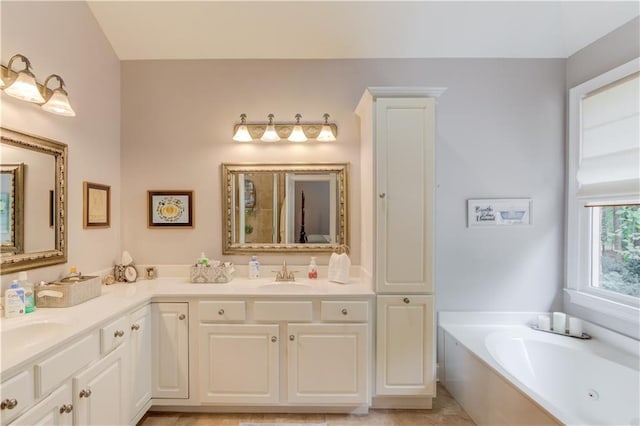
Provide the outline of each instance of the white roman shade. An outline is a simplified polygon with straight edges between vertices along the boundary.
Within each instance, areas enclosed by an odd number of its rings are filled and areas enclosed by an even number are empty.
[[[640,198],[640,72],[635,73],[585,95],[581,101],[581,134],[579,164],[577,175],[579,186],[577,198],[595,200],[620,199],[636,200]]]

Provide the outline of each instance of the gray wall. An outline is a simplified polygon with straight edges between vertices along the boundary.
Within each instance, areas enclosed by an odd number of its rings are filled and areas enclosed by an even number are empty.
[[[68,172],[66,177],[68,186],[68,263],[29,271],[30,281],[51,280],[68,273],[70,264],[77,265],[79,271],[86,273],[110,267],[120,250],[120,63],[85,2],[14,2],[2,1],[1,6],[1,62],[6,65],[13,54],[20,53],[29,58],[38,81],[42,84],[48,75],[55,73],[61,75],[66,84],[71,104],[78,116],[71,118],[50,114],[33,104],[17,100],[2,93],[2,107],[1,126],[56,140],[68,145]],[[111,228],[83,230],[82,181],[95,182],[111,186],[112,204]],[[17,274],[2,275],[2,284],[7,287]],[[22,63],[18,62],[16,69],[21,69]]]
[[[640,17],[635,19],[579,51],[567,59],[567,89],[571,88],[634,59],[640,57]],[[575,304],[571,303],[567,294],[564,303],[564,308],[569,313],[630,336],[640,340],[640,319],[634,323],[624,321],[587,309]]]
[[[351,162],[351,232],[354,264],[360,264],[358,220],[361,214],[360,197],[359,123],[353,111],[366,86],[448,86],[438,102],[437,123],[436,289],[438,310],[545,310],[558,308],[562,284],[563,194],[565,59],[500,60],[458,59],[419,59],[411,60],[258,60],[128,61],[122,62],[122,159],[123,249],[129,250],[139,264],[190,263],[203,250],[212,258],[221,258],[220,162]],[[265,120],[268,113],[274,113],[278,120],[292,120],[297,111],[307,120],[317,120],[327,111],[339,126],[339,142],[327,144],[239,144],[231,141],[232,127],[241,112],[246,112],[251,120]],[[529,197],[533,199],[533,226],[496,229],[467,229],[466,224],[466,200],[470,198],[496,198]],[[196,193],[196,227],[191,230],[147,229],[146,224],[146,191],[150,189],[194,189]],[[308,255],[286,257],[291,263],[308,264]],[[260,256],[263,263],[279,262],[283,256]],[[248,259],[245,255],[224,258],[244,265]],[[319,263],[327,263],[328,256],[318,258]]]

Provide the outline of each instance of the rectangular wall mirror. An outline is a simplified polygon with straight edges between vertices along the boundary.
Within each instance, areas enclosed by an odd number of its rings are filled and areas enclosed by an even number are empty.
[[[66,262],[67,252],[66,227],[66,185],[67,145],[48,139],[1,128],[0,133],[1,164],[0,215],[0,235],[2,239],[2,250],[0,254],[0,268],[2,274],[31,269]]]
[[[339,246],[348,244],[348,163],[343,163],[329,164],[222,164],[223,200],[223,254],[266,252],[331,252]]]

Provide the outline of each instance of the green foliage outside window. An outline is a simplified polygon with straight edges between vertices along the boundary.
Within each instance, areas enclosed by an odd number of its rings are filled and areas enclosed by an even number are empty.
[[[640,206],[634,205],[632,206],[612,206],[599,208],[600,212],[600,274],[598,287],[630,296],[640,297]]]

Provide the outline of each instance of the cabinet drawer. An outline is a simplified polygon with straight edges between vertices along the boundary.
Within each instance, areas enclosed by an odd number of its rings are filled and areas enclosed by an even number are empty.
[[[321,301],[321,321],[356,322],[367,322],[368,318],[368,302],[360,301]]]
[[[1,411],[1,416],[3,424],[13,419],[21,412],[32,404],[34,400],[34,380],[32,370],[26,370],[7,380],[0,385],[0,395],[3,401],[8,403]]]
[[[122,343],[125,339],[129,330],[128,325],[127,317],[123,317],[116,320],[101,328],[100,330],[101,348],[101,352],[103,355],[108,353]]]
[[[310,322],[312,319],[312,301],[257,301],[254,305],[254,317],[256,321],[297,321]]]
[[[199,304],[199,317],[201,321],[244,321],[246,318],[246,305],[244,301],[201,301]]]
[[[42,361],[35,364],[36,386],[36,396],[38,397],[50,392],[73,373],[99,357],[99,345],[97,331],[91,334],[68,346],[56,354]]]

